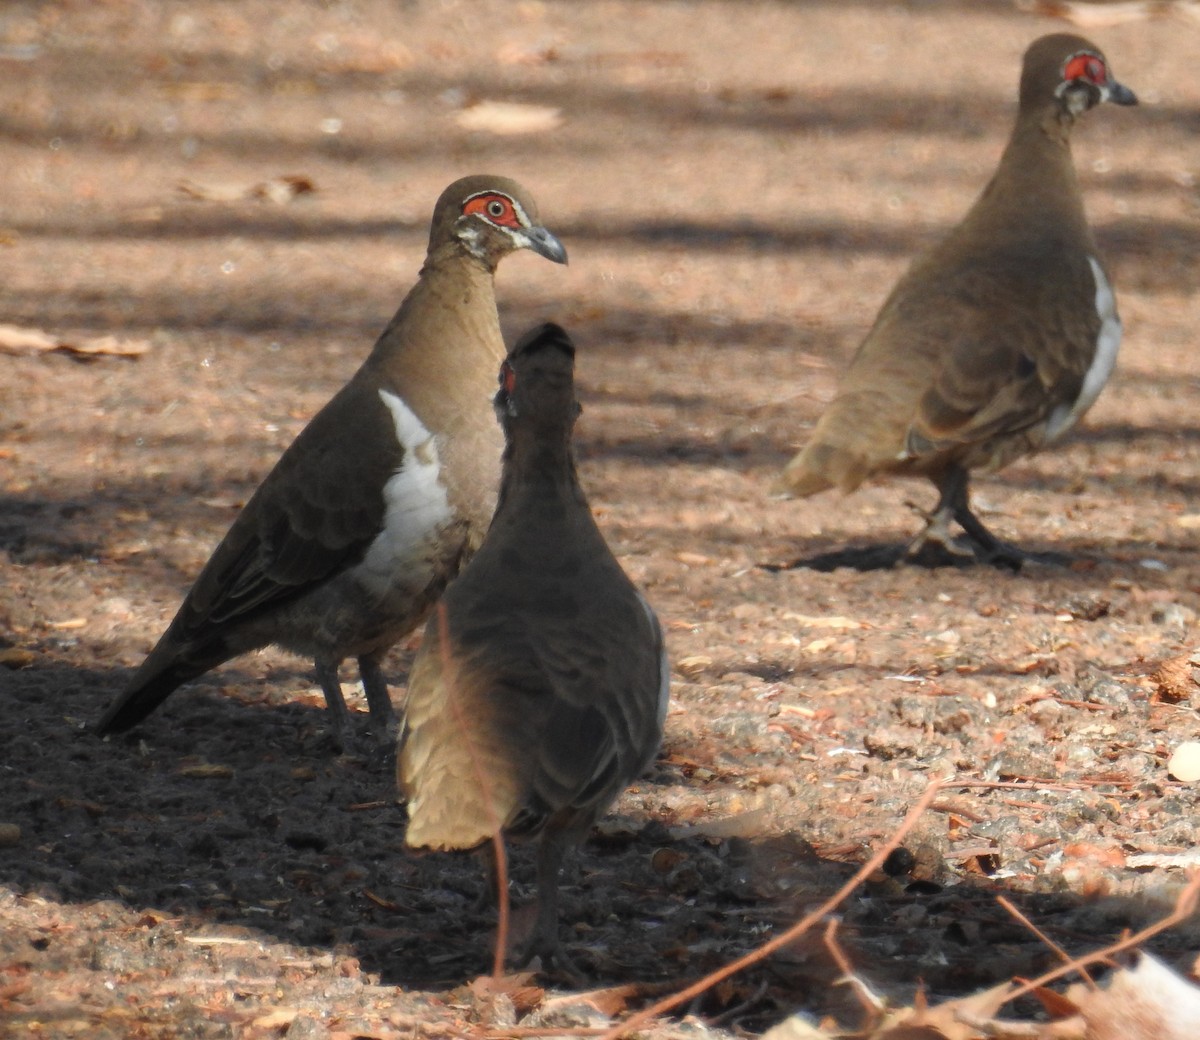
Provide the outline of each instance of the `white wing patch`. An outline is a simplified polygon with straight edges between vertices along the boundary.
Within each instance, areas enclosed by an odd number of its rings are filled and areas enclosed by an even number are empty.
[[[358,576],[372,592],[383,595],[394,585],[397,575],[409,571],[427,556],[427,547],[441,527],[453,519],[453,511],[449,503],[446,490],[440,481],[440,462],[436,440],[407,405],[396,395],[380,388],[379,396],[391,413],[398,443],[404,451],[400,467],[387,482],[383,490],[386,506],[383,529],[367,551]]]
[[[661,734],[668,710],[670,691],[670,665],[660,623],[652,607],[641,592],[637,590],[636,595],[650,625],[651,629],[655,632],[662,647],[659,663],[659,687],[656,705],[656,718],[657,730]],[[649,762],[642,765],[642,770],[648,768]],[[657,745],[653,753],[657,755]]]
[[[1088,256],[1088,260],[1092,270],[1096,287],[1095,306],[1101,321],[1094,358],[1085,376],[1079,396],[1070,406],[1061,405],[1050,415],[1044,441],[1049,442],[1068,430],[1093,404],[1110,377],[1114,368],[1122,335],[1122,325],[1116,309],[1114,292],[1096,258]]]

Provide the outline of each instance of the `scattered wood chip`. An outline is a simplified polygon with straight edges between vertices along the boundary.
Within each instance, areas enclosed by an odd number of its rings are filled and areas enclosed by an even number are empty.
[[[363,894],[367,900],[377,906],[390,912],[397,913],[403,912],[404,908],[401,904],[387,898],[379,895],[369,889],[363,889]]]
[[[1126,865],[1131,868],[1176,868],[1193,870],[1200,869],[1200,847],[1186,851],[1171,853],[1141,853],[1128,856],[1126,860]]]
[[[264,1029],[281,1029],[291,1025],[293,1021],[299,1017],[300,1013],[299,1009],[293,1008],[278,1008],[254,1019],[250,1024],[251,1028]]]
[[[261,948],[262,944],[260,940],[242,937],[209,935],[192,935],[183,937],[183,941],[192,945],[203,947],[229,946],[233,947],[242,946],[255,946]]]
[[[500,136],[513,136],[548,131],[560,125],[562,121],[561,110],[555,107],[509,102],[483,100],[461,110],[455,116],[455,122],[464,130],[488,133]]]
[[[678,660],[675,664],[675,671],[687,678],[695,678],[714,665],[713,659],[706,655],[692,655]]]
[[[150,350],[148,341],[125,339],[110,335],[77,340],[51,334],[39,329],[2,324],[0,328],[0,352],[18,356],[61,351],[81,356],[139,357]]]
[[[0,650],[0,666],[13,670],[17,670],[28,667],[36,661],[38,655],[32,651],[20,648],[13,647]]]
[[[305,175],[281,175],[266,180],[251,183],[239,182],[226,182],[204,183],[185,179],[178,184],[178,190],[187,197],[201,201],[228,203],[247,201],[268,201],[281,205],[287,204],[299,196],[315,193],[317,189],[314,181]]]
[[[674,840],[684,840],[696,837],[705,837],[717,839],[737,838],[748,838],[763,834],[770,821],[770,815],[767,809],[759,808],[696,824],[671,828],[670,832]]]
[[[541,1003],[545,995],[544,989],[531,983],[535,976],[532,972],[523,972],[499,977],[490,975],[480,976],[469,983],[467,988],[474,999],[481,1003],[486,1004],[499,996],[503,996],[511,1000],[513,1008],[518,1015],[524,1015]]]
[[[228,765],[203,762],[191,762],[181,765],[179,771],[180,775],[191,778],[208,779],[220,779],[231,778],[235,775],[233,769]]]
[[[1099,3],[1086,0],[1016,0],[1016,6],[1021,10],[1029,13],[1062,19],[1082,28],[1109,28],[1135,21],[1166,17],[1176,14],[1186,17],[1191,17],[1187,9],[1188,5],[1174,0],[1115,0]]]
[[[627,1009],[630,999],[642,995],[647,988],[639,982],[598,989],[558,995],[544,1000],[541,1006],[544,1018],[561,1007],[568,1007],[572,1005],[588,1005],[610,1019]]]
[[[866,629],[871,627],[868,623],[841,616],[810,616],[786,611],[782,616],[782,620],[793,622],[801,627],[810,628],[829,628],[837,630],[857,630]]]
[[[1190,702],[1200,691],[1200,650],[1176,656],[1163,661],[1149,678],[1157,685],[1155,696],[1159,700],[1174,704]]]

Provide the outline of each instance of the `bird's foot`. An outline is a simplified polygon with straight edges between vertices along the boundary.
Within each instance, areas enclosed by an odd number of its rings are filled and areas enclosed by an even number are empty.
[[[915,565],[929,567],[986,565],[1018,572],[1025,562],[1048,562],[996,537],[968,511],[943,508],[928,513],[911,503],[906,504],[925,519],[927,525],[905,550],[904,560]],[[951,533],[949,524],[956,520],[965,532],[959,537]]]
[[[518,969],[530,968],[539,974],[554,979],[572,987],[582,988],[588,983],[588,977],[574,962],[560,945],[556,934],[544,935],[537,928],[523,946],[514,963],[514,967]]]
[[[906,547],[900,561],[929,568],[952,566],[971,566],[981,562],[979,552],[980,546],[973,538],[956,536],[950,532],[951,512],[942,508],[929,513],[910,501],[905,504],[925,520],[925,527]]]

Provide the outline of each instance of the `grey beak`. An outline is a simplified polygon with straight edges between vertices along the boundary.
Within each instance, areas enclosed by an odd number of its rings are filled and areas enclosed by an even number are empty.
[[[558,238],[541,225],[522,229],[529,248],[536,253],[556,263],[567,264],[568,260],[566,250]]]
[[[1134,92],[1117,81],[1113,80],[1106,84],[1104,98],[1107,102],[1125,106],[1138,105],[1138,100]]]

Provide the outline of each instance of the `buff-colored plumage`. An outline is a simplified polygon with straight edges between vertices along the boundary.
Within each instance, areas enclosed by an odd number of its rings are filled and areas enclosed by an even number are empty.
[[[1057,33],[1035,41],[1025,54],[1016,124],[995,175],[961,223],[929,253],[917,259],[891,292],[804,449],[786,466],[778,489],[802,497],[835,487],[847,493],[875,476],[913,475],[931,478],[943,496],[928,532],[941,537],[951,518],[963,525],[979,558],[1015,565],[1021,556],[991,536],[968,509],[967,482],[970,471],[992,471],[1055,440],[1091,406],[1112,369],[1121,330],[1113,296],[1085,215],[1069,147],[1070,132],[1079,114],[1103,100],[1132,105],[1135,96],[1111,77],[1101,51],[1081,37]]]

